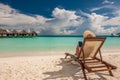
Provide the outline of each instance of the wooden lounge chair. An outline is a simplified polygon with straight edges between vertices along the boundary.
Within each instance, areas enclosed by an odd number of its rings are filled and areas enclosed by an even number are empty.
[[[100,50],[106,38],[87,38],[85,39],[84,40],[84,41],[80,51],[78,55],[74,55],[69,53],[65,53],[66,56],[64,57],[67,58],[69,56],[79,63],[81,65],[83,74],[85,79],[86,80],[87,80],[86,73],[85,74],[85,69],[89,72],[93,72],[104,71],[108,71],[111,76],[113,76],[112,71],[110,70],[115,69],[116,69],[116,66],[114,66],[110,64],[105,61],[103,61],[101,52]],[[97,55],[98,54],[100,55]]]

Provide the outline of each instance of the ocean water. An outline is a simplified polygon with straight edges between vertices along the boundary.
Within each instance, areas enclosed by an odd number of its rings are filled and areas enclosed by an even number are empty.
[[[42,53],[50,55],[49,54],[49,53],[53,53],[57,54],[67,52],[75,52],[76,44],[77,46],[78,41],[83,41],[83,37],[67,37],[63,36],[65,37],[31,37],[27,38],[29,37],[15,38],[0,38],[0,55],[4,55],[8,54],[10,55],[14,54],[18,55],[17,54],[21,55],[28,54],[30,53],[34,55],[38,54],[42,54]],[[116,51],[120,52],[120,37],[107,37],[107,38],[104,45],[103,44],[102,51],[109,52],[116,52]]]

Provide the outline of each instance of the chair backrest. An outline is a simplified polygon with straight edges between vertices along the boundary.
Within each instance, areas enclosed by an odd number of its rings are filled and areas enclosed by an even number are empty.
[[[78,57],[80,58],[84,57],[85,58],[90,57],[94,58],[95,57],[102,46],[106,38],[88,38],[84,39],[84,41],[82,47],[80,51],[80,53]]]

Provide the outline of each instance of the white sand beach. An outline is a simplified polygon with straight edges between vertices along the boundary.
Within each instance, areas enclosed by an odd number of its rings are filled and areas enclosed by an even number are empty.
[[[0,80],[84,80],[82,73],[81,68],[78,64],[73,64],[73,63],[68,61],[68,59],[64,59],[64,53],[63,55],[59,55],[41,56],[27,56],[21,57],[23,56],[17,57],[1,57],[0,60]],[[112,53],[110,54],[108,53],[103,55],[103,59],[108,62],[118,67],[117,68],[117,69],[112,71],[114,75],[114,77],[109,76],[108,72],[90,73],[87,72],[87,76],[89,80],[120,80],[120,54],[118,53]]]

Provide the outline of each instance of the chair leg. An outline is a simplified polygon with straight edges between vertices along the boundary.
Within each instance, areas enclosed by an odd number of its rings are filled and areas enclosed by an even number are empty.
[[[66,59],[68,55],[69,57],[69,53],[65,53],[65,59]],[[72,58],[72,57],[71,56],[71,58]]]
[[[113,74],[111,70],[110,69],[109,73],[112,77],[113,75]]]
[[[65,55],[65,59],[66,59],[68,55],[66,53]]]
[[[108,70],[109,68],[109,71],[108,71],[111,77],[112,75],[113,77],[113,74],[111,70],[112,68],[107,65],[106,64]]]
[[[87,77],[85,73],[85,69],[84,64],[80,61],[78,61],[81,66],[82,70],[85,80],[87,80]]]
[[[83,69],[82,69],[85,80],[87,80],[87,75],[86,77],[84,66]]]
[[[113,75],[113,74],[111,70],[111,67],[109,67],[110,71],[109,69],[109,73],[112,77]]]

